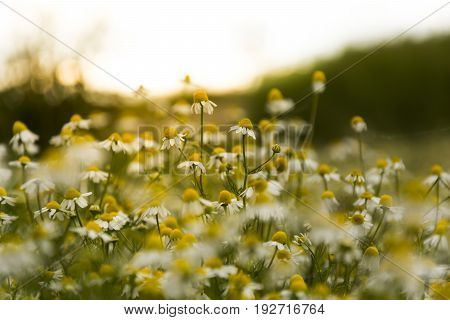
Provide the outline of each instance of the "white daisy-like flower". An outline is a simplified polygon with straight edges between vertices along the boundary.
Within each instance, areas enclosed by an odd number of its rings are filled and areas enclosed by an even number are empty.
[[[57,147],[62,146],[67,146],[71,145],[74,139],[73,130],[71,127],[63,127],[58,135],[53,136],[50,140],[50,144]]]
[[[335,169],[326,164],[320,164],[317,169],[317,171],[318,175],[328,182],[333,181],[340,181],[340,176],[336,171]]]
[[[402,171],[406,170],[405,165],[402,159],[398,157],[393,157],[387,160],[388,164],[388,168],[394,171]]]
[[[124,143],[121,136],[117,133],[114,133],[109,136],[109,138],[103,141],[99,142],[99,147],[111,152],[116,153],[124,153],[128,154],[133,153],[131,149],[128,145]]]
[[[436,250],[446,252],[448,252],[448,243],[446,235],[448,227],[448,223],[446,219],[442,219],[437,222],[435,229],[431,235],[424,241],[424,245],[431,250]]]
[[[371,272],[376,271],[379,269],[380,261],[379,253],[378,249],[374,246],[369,246],[365,251],[363,257],[361,261],[361,268],[371,271]]]
[[[18,218],[19,217],[9,215],[5,213],[0,211],[0,226],[8,225],[10,224]]]
[[[266,107],[267,111],[272,115],[275,115],[287,112],[288,111],[293,108],[294,104],[294,102],[290,99],[285,99],[279,89],[274,88],[269,91],[268,96]]]
[[[443,186],[449,188],[450,184],[450,174],[444,171],[443,167],[437,164],[436,164],[432,166],[431,171],[431,175],[426,178],[423,183],[427,186],[430,187],[438,183]]]
[[[51,220],[57,219],[60,221],[64,220],[70,216],[70,212],[68,212],[62,209],[59,203],[53,200],[54,201],[51,201],[45,206],[39,210],[35,211],[34,214],[34,218],[36,218],[41,215],[45,213],[49,215],[48,216]]]
[[[11,178],[12,174],[11,170],[9,169],[4,168],[0,168],[0,183],[2,183],[6,182]]]
[[[15,206],[16,200],[15,198],[8,196],[8,194],[5,188],[1,187],[0,188],[0,204],[4,205],[5,204],[11,206]]]
[[[362,117],[358,116],[354,116],[351,120],[351,125],[353,130],[357,133],[362,133],[363,131],[367,131],[367,125]]]
[[[224,143],[226,139],[226,135],[224,133],[220,132],[218,127],[216,125],[212,124],[207,124],[205,125],[204,126],[204,131],[203,136],[205,145],[206,144],[219,145]]]
[[[226,152],[224,148],[220,147],[216,147],[218,148],[214,148],[212,153],[207,164],[208,168],[218,168],[221,164],[226,163],[232,163],[236,160],[237,156],[237,154],[236,153]]]
[[[325,90],[326,82],[326,78],[325,73],[319,70],[318,70],[314,72],[312,76],[312,89],[314,93],[319,94],[324,92]]]
[[[38,163],[31,161],[31,159],[27,156],[23,155],[18,158],[18,160],[8,162],[10,163],[8,164],[12,167],[28,169],[35,169],[38,167]]]
[[[19,155],[30,154],[32,155],[37,153],[39,149],[35,143],[39,138],[39,136],[30,131],[24,123],[19,121],[16,121],[13,126],[13,136],[10,141],[10,144],[13,150]]]
[[[186,100],[182,99],[176,101],[174,105],[172,107],[172,112],[177,115],[182,116],[189,116],[191,113],[191,106]]]
[[[109,230],[118,231],[122,229],[127,223],[129,220],[128,216],[122,212],[107,212],[109,213],[104,213],[100,215],[99,219],[95,220],[95,222],[99,225],[105,230]]]
[[[321,197],[324,202],[325,205],[329,212],[334,212],[338,209],[339,205],[339,203],[335,197],[334,193],[332,191],[328,190],[327,190],[322,193]]]
[[[221,213],[235,214],[239,212],[243,207],[243,202],[239,200],[236,199],[233,195],[233,194],[226,190],[222,190],[219,194],[219,199],[217,202],[213,202],[212,205],[213,206]]]
[[[158,148],[158,144],[154,139],[154,137],[152,133],[148,131],[144,131],[146,132],[141,133],[138,139],[139,146],[139,150],[144,150],[148,151],[149,150],[153,150]]]
[[[365,191],[360,194],[359,193],[359,198],[352,204],[356,207],[364,207],[370,212],[377,208],[380,199],[377,197],[373,196],[372,192],[366,191]]]
[[[250,180],[249,186],[246,191],[244,191],[245,194],[248,199],[252,199],[254,197],[259,193],[261,193],[266,192],[272,196],[279,196],[281,192],[283,189],[282,185],[277,181],[273,180],[268,180],[264,178],[256,178],[258,179]]]
[[[256,139],[255,133],[254,133],[253,129],[253,125],[250,119],[246,118],[242,119],[238,122],[238,125],[233,126],[229,129],[229,133],[233,131],[237,134],[239,134],[243,136],[248,136],[254,138],[252,139]]]
[[[20,189],[24,191],[29,195],[34,195],[38,192],[41,193],[45,193],[53,191],[55,188],[55,184],[50,181],[43,179],[37,178],[33,178],[24,183],[20,188]]]
[[[165,218],[170,215],[170,211],[163,205],[159,199],[155,199],[150,202],[150,203],[147,208],[145,208],[141,210],[139,215],[136,215],[135,222],[135,224],[139,224],[141,221],[147,224],[153,224],[156,222],[155,217],[158,215],[159,218]]]
[[[257,218],[264,222],[277,221],[283,221],[285,218],[287,213],[284,207],[278,203],[274,201],[273,196],[266,192],[259,193],[255,193],[255,195],[251,200],[252,206],[247,207],[246,214],[247,220],[251,220]]]
[[[175,146],[177,148],[181,148],[182,144],[184,140],[185,134],[181,133],[178,133],[177,129],[173,127],[166,127],[164,130],[164,135],[162,139],[162,143],[161,150],[168,150]]]
[[[223,265],[222,261],[221,259],[217,257],[213,257],[206,260],[204,265],[204,269],[205,275],[208,278],[212,278],[216,277],[226,279],[232,274],[235,274],[237,271],[237,267],[233,265]]]
[[[351,216],[347,225],[349,233],[354,237],[359,239],[360,238],[367,234],[367,232],[371,229],[373,225],[371,222],[371,216],[367,213],[368,212],[364,210],[362,211],[357,211]]]
[[[92,221],[87,222],[85,226],[84,227],[72,228],[71,230],[76,233],[83,237],[87,237],[93,240],[99,238],[105,242],[109,242],[113,240],[113,238],[109,235],[103,231],[102,227],[95,221],[90,220]]]
[[[365,191],[366,190],[365,183],[365,179],[361,171],[359,170],[353,170],[352,172],[345,177],[345,181],[349,183],[352,187],[351,189],[354,193],[358,195]]]
[[[192,188],[188,188],[184,191],[183,196],[183,202],[184,202],[182,210],[183,214],[188,214],[199,215],[203,213],[203,207],[200,200],[200,196],[196,190]]]
[[[184,169],[185,174],[200,173],[204,174],[206,173],[206,169],[202,162],[201,161],[201,157],[200,153],[193,153],[189,158],[189,160],[181,162],[177,167],[177,168],[182,169]]]
[[[83,193],[83,194],[74,188],[69,188],[66,192],[64,196],[64,199],[61,204],[61,208],[65,210],[74,211],[77,207],[84,208],[88,206],[88,202],[86,198],[93,194],[92,193],[92,192]]]
[[[71,120],[62,127],[69,128],[72,130],[80,129],[84,130],[88,130],[90,127],[91,120],[87,119],[83,119],[79,114],[75,114],[69,119]]]
[[[217,108],[217,104],[209,100],[207,94],[205,90],[199,89],[200,90],[196,90],[193,94],[193,98],[194,102],[191,107],[191,112],[195,114],[199,114],[203,111],[210,115],[213,114],[215,106]]]
[[[380,198],[373,198],[375,202],[378,199],[378,203],[376,207],[376,210],[381,213],[384,211],[386,213],[386,217],[387,221],[399,221],[401,220],[403,216],[404,208],[402,207],[393,206],[393,198],[389,195],[385,194],[380,196]]]
[[[87,180],[97,184],[101,182],[105,182],[107,180],[108,174],[107,172],[101,170],[96,166],[92,165],[87,168],[86,169],[82,174],[81,176],[81,180]]]

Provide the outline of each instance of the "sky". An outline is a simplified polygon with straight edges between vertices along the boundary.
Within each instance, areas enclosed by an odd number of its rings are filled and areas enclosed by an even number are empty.
[[[0,63],[4,63],[15,50],[25,43],[40,43],[58,57],[75,57],[75,53],[58,43],[24,18],[31,20],[58,39],[82,54],[109,74],[81,59],[82,70],[88,84],[95,89],[129,91],[128,87],[137,88],[142,85],[153,94],[164,94],[179,88],[184,74],[189,74],[195,83],[212,90],[223,91],[248,85],[259,76],[271,71],[312,63],[317,59],[331,56],[349,45],[363,45],[387,40],[404,31],[447,2],[445,1],[423,0],[395,1],[362,1],[331,0],[327,1],[247,0],[205,0],[97,1],[14,1],[0,0]],[[408,36],[423,37],[432,33],[450,31],[450,4],[408,32]],[[8,5],[20,14],[15,13],[1,3]]]

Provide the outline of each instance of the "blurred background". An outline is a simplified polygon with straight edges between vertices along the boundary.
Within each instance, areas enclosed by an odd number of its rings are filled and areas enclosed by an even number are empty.
[[[375,139],[382,142],[398,141],[409,142],[408,147],[421,142],[426,145],[432,139],[441,151],[450,141],[450,6],[441,1],[250,1],[166,1],[1,1],[0,10],[0,141],[5,142],[11,137],[10,129],[13,122],[20,119],[41,136],[40,145],[45,148],[50,137],[56,134],[74,112],[97,120],[99,139],[114,130],[134,132],[139,124],[166,118],[163,109],[168,110],[180,97],[191,101],[191,91],[198,86],[206,88],[211,99],[220,105],[214,119],[221,124],[228,124],[245,115],[257,120],[268,116],[265,112],[267,93],[273,87],[279,88],[285,96],[299,102],[295,108],[283,117],[309,118],[311,99],[306,97],[310,91],[311,73],[317,69],[323,70],[329,79],[341,75],[330,83],[320,101],[316,136],[317,144],[329,143],[350,133],[349,120],[355,114],[364,116]],[[188,84],[182,81],[188,73],[192,82]]]

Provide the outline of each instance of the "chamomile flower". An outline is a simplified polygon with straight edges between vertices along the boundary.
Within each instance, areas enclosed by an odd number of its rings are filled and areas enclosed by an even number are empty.
[[[255,297],[254,292],[263,288],[261,285],[253,282],[250,276],[241,271],[240,272],[230,275],[228,285],[226,291],[226,295],[228,299],[238,300],[247,299],[254,299]]]
[[[200,200],[201,199],[199,194],[195,189],[191,188],[187,188],[183,193],[183,207],[182,209],[183,215],[201,215],[203,212],[203,207]]]
[[[376,208],[379,203],[379,198],[374,196],[371,192],[367,191],[363,191],[365,192],[360,193],[358,199],[352,204],[356,207],[363,207],[367,209],[367,210],[371,212]]]
[[[211,115],[214,111],[214,108],[218,106],[214,103],[215,102],[210,101],[207,94],[205,90],[201,89],[197,90],[193,93],[193,99],[194,101],[191,107],[191,110],[193,114],[200,114],[203,109],[207,114]]]
[[[58,135],[53,136],[50,140],[50,144],[56,147],[65,146],[70,146],[73,142],[75,139],[74,132],[73,134],[73,129],[70,127],[63,127]]]
[[[255,133],[254,133],[253,129],[253,125],[250,119],[246,118],[242,119],[238,122],[238,125],[232,126],[229,130],[229,132],[234,132],[239,135],[253,137],[251,138],[256,139]]]
[[[248,221],[257,218],[264,222],[277,221],[281,221],[285,219],[286,214],[286,210],[283,206],[274,201],[274,197],[267,192],[263,192],[259,193],[255,193],[250,200],[252,206],[247,208],[246,213]]]
[[[450,174],[444,171],[443,167],[438,164],[436,164],[431,167],[431,175],[427,177],[424,181],[424,184],[429,187],[430,187],[438,183],[443,186],[449,188],[450,182]]]
[[[186,116],[190,115],[191,111],[190,110],[191,106],[186,100],[182,99],[179,100],[178,99],[172,107],[172,111],[175,115],[182,116]]]
[[[349,222],[347,224],[348,230],[350,234],[354,237],[358,239],[367,234],[370,229],[371,229],[373,225],[371,222],[371,216],[367,213],[368,212],[364,210],[362,211],[357,211],[349,218]]]
[[[234,153],[226,152],[225,148],[219,147],[215,147],[217,148],[214,148],[208,162],[208,167],[211,168],[218,168],[221,164],[226,163],[233,163],[236,159],[238,154]]]
[[[403,216],[404,208],[396,206],[393,206],[393,200],[392,196],[386,194],[382,195],[381,195],[378,202],[378,206],[376,208],[379,212],[383,212],[383,211],[387,213],[386,217],[387,221],[399,221],[401,220]]]
[[[121,136],[117,133],[114,133],[110,135],[108,139],[104,140],[99,143],[99,147],[108,151],[115,153],[131,153],[132,151],[128,145],[124,143]]]
[[[319,94],[323,93],[325,91],[326,79],[325,73],[322,71],[318,70],[314,72],[312,76],[312,89],[314,93]]]
[[[118,231],[122,229],[129,221],[129,219],[127,215],[122,212],[108,212],[100,215],[98,219],[94,220],[100,227],[106,231],[110,230],[114,231]]]
[[[226,190],[222,190],[219,194],[219,198],[218,202],[214,202],[214,206],[218,209],[219,212],[222,212],[230,214],[234,214],[239,212],[243,207],[243,202],[239,200],[236,199],[230,192]]]
[[[448,228],[448,221],[444,219],[440,219],[442,220],[439,220],[432,234],[424,241],[424,245],[430,249],[431,250],[436,250],[444,252],[448,252],[447,230]]]
[[[200,153],[193,153],[189,158],[189,160],[181,162],[177,167],[177,168],[182,169],[184,169],[186,175],[187,174],[197,173],[200,174],[200,173],[204,174],[206,173],[206,169],[201,161],[201,157]]]
[[[404,171],[405,169],[405,165],[402,159],[398,157],[395,156],[388,159],[388,165],[391,170],[396,171]]]
[[[206,144],[219,145],[223,143],[225,141],[226,137],[223,133],[219,131],[219,129],[216,125],[212,124],[207,124],[205,125],[204,126],[204,143]]]
[[[365,131],[367,131],[367,125],[362,117],[358,116],[354,116],[351,120],[351,125],[353,130],[357,133],[361,133]]]
[[[3,205],[15,206],[16,200],[15,198],[8,196],[8,193],[4,187],[0,187],[0,204]]]
[[[88,197],[93,194],[92,193],[92,192],[83,193],[83,194],[74,188],[69,188],[64,195],[64,199],[61,204],[61,208],[65,210],[73,211],[77,208],[75,207],[84,208],[88,206],[87,196]]]
[[[9,215],[5,213],[0,211],[0,226],[3,226],[11,224],[14,221],[18,219],[18,217]]]
[[[372,272],[378,270],[379,268],[380,260],[379,253],[378,249],[374,246],[369,246],[364,252],[363,259],[362,257],[361,263],[361,267]]]
[[[33,178],[24,183],[20,188],[20,189],[24,191],[29,195],[35,195],[37,192],[42,193],[47,193],[51,192],[55,190],[55,184],[52,182],[48,180],[39,178]]]
[[[148,131],[145,131],[141,133],[138,139],[139,146],[139,150],[152,151],[158,148],[158,144],[154,139],[154,137],[152,133]]]
[[[236,266],[232,265],[223,265],[223,263],[221,259],[217,257],[213,257],[206,260],[204,266],[205,276],[208,278],[212,278],[216,277],[226,279],[228,279],[230,275],[235,274],[238,270]]]
[[[365,191],[366,187],[365,186],[365,179],[362,172],[360,170],[356,169],[357,170],[354,170],[349,174],[345,177],[345,181],[351,184],[353,192],[358,195]]]
[[[275,88],[274,88],[269,91],[267,98],[267,101],[266,108],[268,112],[269,113],[273,115],[284,113],[290,110],[294,106],[294,102],[290,99],[284,99],[283,95],[279,89]]]
[[[62,127],[65,128],[69,128],[72,130],[80,129],[81,130],[87,130],[90,128],[90,124],[91,120],[87,119],[83,119],[79,114],[75,114],[69,119],[71,120]]]
[[[256,194],[260,193],[269,192],[267,193],[273,196],[279,196],[281,192],[283,189],[282,185],[278,182],[274,180],[269,180],[262,178],[256,178],[258,179],[254,179],[250,180],[249,186],[245,193],[248,199],[250,199],[257,195]]]
[[[38,163],[31,161],[31,160],[28,156],[22,155],[24,156],[20,156],[17,160],[13,161],[10,161],[9,164],[12,167],[28,169],[35,169],[38,167]]]
[[[335,197],[334,193],[332,191],[328,190],[327,190],[322,193],[321,197],[325,205],[329,212],[334,212],[338,209],[339,205],[339,203]]]
[[[16,121],[13,126],[13,136],[10,141],[10,145],[15,152],[20,155],[28,154],[32,155],[38,153],[38,147],[35,143],[39,138],[39,136],[30,131],[24,123],[20,121]]]
[[[70,212],[68,212],[62,209],[59,203],[53,200],[46,204],[43,208],[34,212],[34,217],[36,218],[41,215],[45,213],[48,214],[48,217],[53,220],[56,219],[60,221],[62,221],[69,217],[70,217]]]
[[[72,228],[71,230],[76,233],[83,237],[87,237],[90,239],[94,240],[98,238],[99,238],[105,242],[109,242],[113,240],[113,238],[109,235],[103,231],[102,227],[95,221],[91,220],[86,223],[84,227]]]
[[[162,139],[162,143],[161,150],[168,150],[175,146],[177,148],[181,148],[183,140],[184,141],[185,141],[184,136],[185,138],[185,134],[181,133],[178,133],[177,129],[173,127],[166,127],[164,130],[164,135]]]
[[[263,246],[270,247],[274,247],[278,250],[283,250],[288,243],[288,238],[287,234],[283,231],[278,231],[274,233],[270,241],[264,243]]]
[[[108,173],[99,169],[97,166],[94,165],[88,166],[81,176],[81,180],[87,180],[92,182],[96,184],[103,182],[107,180]]]

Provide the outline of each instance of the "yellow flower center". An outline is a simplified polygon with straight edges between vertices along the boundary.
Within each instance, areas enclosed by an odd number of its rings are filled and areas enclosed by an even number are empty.
[[[79,114],[75,114],[70,118],[70,122],[79,122],[83,119],[82,118]]]
[[[193,94],[193,99],[195,103],[197,103],[207,101],[209,100],[206,91],[202,89],[198,89],[200,90],[196,90]]]
[[[259,123],[259,125],[260,129],[264,132],[272,132],[274,130],[275,126],[271,121],[266,119],[262,119]]]
[[[373,194],[370,192],[367,191],[363,192],[360,196],[362,199],[369,200],[373,197]]]
[[[219,132],[219,130],[217,126],[213,124],[208,124],[204,125],[204,131],[207,132],[211,133],[215,133]]]
[[[128,133],[123,133],[122,136],[122,141],[126,143],[131,143],[133,142],[135,138],[134,134],[130,133],[126,132]]]
[[[212,257],[207,260],[206,259],[205,266],[213,269],[217,269],[221,267],[222,267],[223,264],[220,258],[216,257]]]
[[[27,127],[23,122],[19,121],[15,121],[13,125],[13,134],[15,135],[21,133],[21,132],[29,129]]]
[[[351,218],[351,220],[353,224],[360,225],[364,223],[364,215],[363,215],[359,213],[355,213]]]
[[[442,174],[443,170],[443,168],[441,165],[437,164],[436,164],[431,167],[431,173],[434,175],[438,175]]]
[[[164,129],[164,137],[166,137],[168,139],[172,139],[176,137],[178,133],[176,129],[177,128],[171,127],[167,127],[165,128]]]
[[[186,275],[191,273],[192,271],[192,267],[190,263],[185,259],[176,259],[173,265],[175,270],[181,273]]]
[[[122,140],[121,136],[117,133],[114,133],[110,135],[108,139],[111,141],[116,142],[120,141]]]
[[[100,215],[100,219],[104,221],[110,222],[111,221],[118,215],[118,212],[110,212],[108,213],[104,213]]]
[[[379,253],[378,249],[374,246],[369,246],[365,251],[365,253],[363,253],[367,256],[376,257],[380,254]]]
[[[281,91],[279,90],[280,89],[274,88],[270,90],[268,94],[267,99],[269,102],[281,100],[283,99],[283,95]]]
[[[321,175],[329,174],[331,171],[331,167],[327,164],[320,164],[320,166],[318,168],[318,173]]]
[[[241,271],[235,274],[231,275],[230,276],[229,280],[232,285],[238,289],[241,289],[251,283],[251,278],[247,275]]]
[[[241,127],[249,129],[253,129],[253,125],[250,119],[248,118],[244,118],[242,119],[238,122],[238,126]]]
[[[232,200],[232,195],[229,191],[225,190],[222,190],[219,194],[219,202],[221,203],[230,204]]]
[[[172,216],[167,217],[164,221],[164,224],[169,228],[173,229],[177,228],[178,225],[177,222],[176,218]]]
[[[380,197],[380,203],[382,206],[386,206],[387,207],[392,206],[393,202],[393,198],[389,195],[385,194]]]
[[[213,149],[213,155],[217,155],[225,152],[225,149],[221,147],[217,147]]]
[[[70,200],[76,198],[77,198],[82,194],[79,191],[74,188],[69,188],[66,192],[64,196],[65,199]]]
[[[60,209],[60,204],[57,202],[53,200],[53,201],[48,202],[46,206],[46,208],[50,209],[51,211],[52,209],[55,210]]]
[[[271,198],[270,197],[266,192],[261,192],[263,193],[257,193],[255,199],[255,203],[258,204],[264,204],[270,202]]]
[[[288,240],[287,235],[284,231],[277,231],[272,237],[272,241],[274,241],[282,244],[286,244]]]
[[[324,72],[322,71],[318,70],[314,72],[312,76],[312,80],[315,82],[326,82],[326,77]]]
[[[351,120],[352,125],[356,125],[364,122],[364,119],[362,117],[358,116],[354,116]]]
[[[386,168],[388,164],[386,160],[384,159],[378,159],[376,163],[377,168],[381,169],[385,169]]]
[[[180,229],[173,229],[170,234],[170,238],[174,241],[178,240],[182,238],[183,234]]]
[[[281,173],[282,172],[286,171],[288,167],[288,162],[286,158],[284,157],[278,157],[275,161],[275,166],[277,170],[277,172]]]
[[[291,254],[288,250],[282,249],[277,252],[277,258],[280,260],[289,260],[291,258]]]
[[[101,276],[107,277],[111,277],[115,275],[116,271],[116,269],[110,264],[102,264],[100,267],[99,272]]]
[[[189,158],[190,161],[195,161],[200,162],[201,160],[201,154],[196,152],[192,154],[191,154]]]
[[[441,236],[444,236],[446,232],[448,223],[447,221],[442,219],[443,220],[439,220],[439,222],[438,222],[435,230],[434,233]]]
[[[7,193],[5,188],[4,187],[0,187],[0,197],[8,196],[7,195]]]
[[[257,179],[257,180],[252,181],[251,185],[256,192],[263,192],[267,190],[268,186],[268,182],[265,180],[261,179]]]
[[[290,280],[290,290],[294,292],[302,292],[307,290],[307,286],[302,276],[297,274],[293,276],[292,276]]]
[[[199,195],[197,191],[196,190],[192,188],[189,188],[185,190],[183,194],[183,201],[186,202],[191,202],[196,201],[199,199]]]
[[[89,166],[87,167],[87,171],[99,171],[98,167],[94,165]]]
[[[22,156],[20,157],[19,157],[18,161],[23,165],[27,164],[27,163],[31,162],[31,159],[27,156]]]
[[[333,199],[335,196],[333,192],[328,190],[327,190],[323,192],[321,196],[322,199]]]
[[[87,230],[97,232],[95,233],[100,233],[102,229],[101,229],[100,225],[96,222],[91,220],[85,226],[85,227]]]

